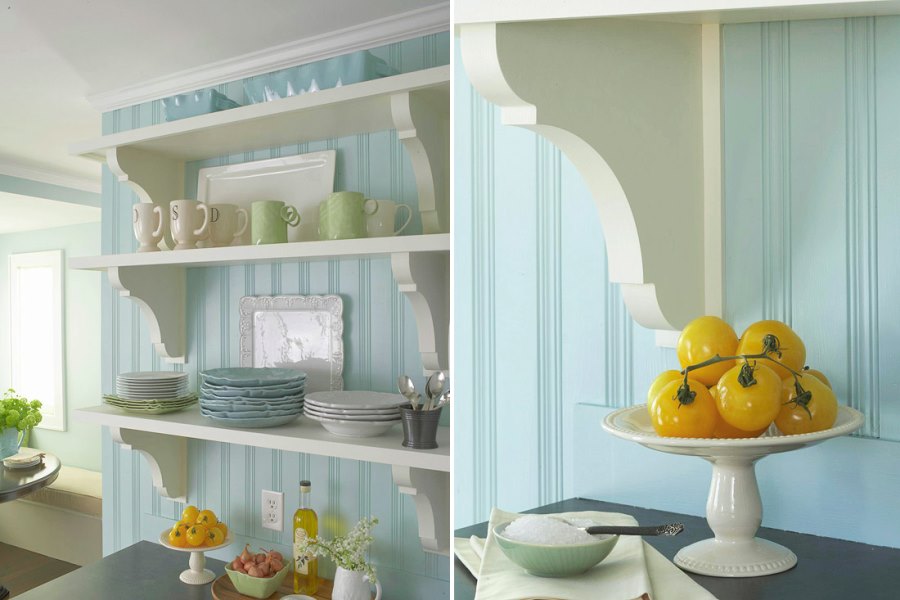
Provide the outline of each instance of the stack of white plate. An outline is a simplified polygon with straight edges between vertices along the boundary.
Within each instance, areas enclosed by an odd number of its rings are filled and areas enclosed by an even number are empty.
[[[352,437],[372,437],[384,434],[401,420],[399,407],[408,404],[407,400],[398,394],[364,391],[333,391],[312,393],[306,396],[304,413],[307,417],[320,423],[326,430],[337,435]]]
[[[3,460],[2,463],[6,468],[13,469],[27,469],[37,466],[42,462],[44,454],[42,452],[31,450],[22,450],[17,454]]]
[[[160,414],[181,410],[190,406],[196,402],[197,396],[188,391],[188,374],[179,372],[133,372],[118,375],[116,382],[116,395],[104,395],[104,402],[127,411],[149,414]]]
[[[224,368],[208,370],[200,373],[200,409],[202,415],[226,426],[253,428],[283,425],[295,420],[303,411],[306,373],[298,370],[279,368]]]

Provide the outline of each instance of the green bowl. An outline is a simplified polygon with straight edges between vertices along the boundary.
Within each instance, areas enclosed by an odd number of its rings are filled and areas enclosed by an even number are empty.
[[[496,540],[506,556],[513,562],[526,570],[529,574],[540,577],[566,577],[582,574],[597,565],[609,555],[617,543],[619,536],[592,536],[597,540],[591,543],[567,545],[547,545],[527,543],[507,538],[503,534],[509,523],[503,523],[495,527],[493,531]]]
[[[260,599],[264,599],[270,596],[279,588],[285,577],[290,570],[290,561],[281,570],[272,577],[265,578],[255,577],[233,570],[226,566],[225,571],[238,592],[244,595]]]

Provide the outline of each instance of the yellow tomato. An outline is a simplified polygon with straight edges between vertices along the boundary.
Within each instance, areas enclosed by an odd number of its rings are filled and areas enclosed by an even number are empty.
[[[196,547],[204,544],[207,537],[207,528],[201,524],[197,524],[189,529],[186,536],[188,545]]]
[[[225,537],[221,530],[216,526],[208,528],[207,537],[205,541],[205,545],[210,546],[216,546],[222,543]]]
[[[702,438],[710,437],[715,427],[717,418],[716,406],[707,388],[697,381],[689,380],[689,392],[680,389],[684,382],[676,381],[668,383],[659,393],[653,407],[651,422],[657,434],[663,437],[679,437]]]
[[[186,546],[187,542],[185,532],[176,526],[177,527],[172,529],[168,535],[169,544],[175,547],[181,548]]]
[[[190,505],[183,510],[181,517],[181,521],[191,524],[195,523],[198,515],[200,511],[196,506]]]
[[[825,374],[818,370],[814,369],[806,368],[803,372],[804,374],[813,375],[828,387],[832,389],[832,386]]]
[[[783,380],[782,407],[775,420],[775,424],[781,432],[787,435],[808,433],[825,430],[833,426],[836,419],[838,406],[836,397],[832,390],[817,378],[811,375],[803,374],[796,383],[793,377]],[[798,382],[804,393],[800,394],[797,388]]]
[[[204,525],[208,527],[214,526],[219,522],[214,512],[210,510],[204,510],[199,513],[196,519],[196,523]]]
[[[666,384],[672,381],[681,380],[683,377],[679,371],[673,370],[668,370],[663,372],[654,379],[648,391],[647,402],[648,411],[652,416],[652,405],[659,392]]]
[[[682,368],[700,363],[717,355],[722,356],[730,356],[735,355],[738,344],[738,339],[732,327],[726,321],[714,316],[703,316],[692,321],[684,327],[678,340],[676,350],[678,358]],[[688,377],[702,383],[708,387],[714,385],[733,363],[728,360],[688,372]]]
[[[730,425],[718,414],[716,426],[711,437],[722,439],[740,439],[757,437],[763,433],[767,428],[756,431],[745,431],[734,427]],[[708,389],[715,402],[718,402],[718,389],[716,385]]]
[[[221,521],[219,521],[216,525],[217,528],[222,532],[223,536],[223,539],[226,535],[227,537],[228,529],[225,523]]]
[[[781,381],[772,369],[760,360],[734,366],[724,374],[717,385],[717,408],[722,419],[732,427],[748,432],[758,432],[768,427],[779,413],[781,398]]]
[[[797,334],[786,324],[775,320],[765,320],[751,324],[743,333],[737,348],[737,354],[760,354],[766,349],[770,350],[768,354],[776,362],[764,361],[781,379],[788,377],[792,373],[779,363],[799,372],[805,364],[806,354],[805,345]]]

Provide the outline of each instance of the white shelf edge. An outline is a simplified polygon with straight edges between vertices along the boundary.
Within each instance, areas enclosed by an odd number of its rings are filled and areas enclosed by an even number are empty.
[[[105,159],[107,150],[124,146],[135,146],[169,137],[208,132],[217,128],[273,117],[285,114],[312,110],[370,98],[383,97],[430,88],[450,87],[450,66],[440,66],[320,91],[281,99],[275,101],[259,103],[141,128],[74,143],[69,146],[69,154]],[[384,129],[393,128],[388,113]],[[182,160],[190,158],[209,158],[204,156],[188,157],[181,156]]]
[[[434,450],[412,450],[401,447],[402,435],[399,423],[386,435],[370,438],[342,438],[331,434],[318,424],[301,416],[291,424],[273,428],[245,429],[220,426],[201,416],[197,408],[163,415],[141,415],[125,413],[109,406],[94,406],[74,410],[75,420],[117,428],[188,438],[236,444],[356,460],[443,472],[450,472],[450,435],[448,427],[438,428],[438,448]]]
[[[69,268],[79,270],[104,270],[119,267],[170,266],[191,267],[216,266],[285,260],[323,260],[331,258],[344,258],[374,256],[387,256],[397,253],[446,252],[450,251],[450,233],[321,241],[312,241],[250,246],[238,246],[109,255],[86,257],[74,257],[69,259]]]
[[[454,5],[454,25],[461,25],[479,23],[533,21],[565,19],[611,18],[628,18],[677,23],[716,24],[786,20],[836,18],[900,14],[900,1],[896,0],[639,0],[608,0],[604,2],[593,0],[570,0],[566,2],[548,2],[542,0],[459,0]]]

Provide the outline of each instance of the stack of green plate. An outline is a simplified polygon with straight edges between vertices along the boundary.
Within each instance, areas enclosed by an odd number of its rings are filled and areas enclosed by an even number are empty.
[[[181,397],[160,399],[132,400],[113,395],[103,395],[104,403],[121,409],[130,412],[145,414],[162,414],[179,411],[189,407],[197,402],[197,394],[188,394]]]

